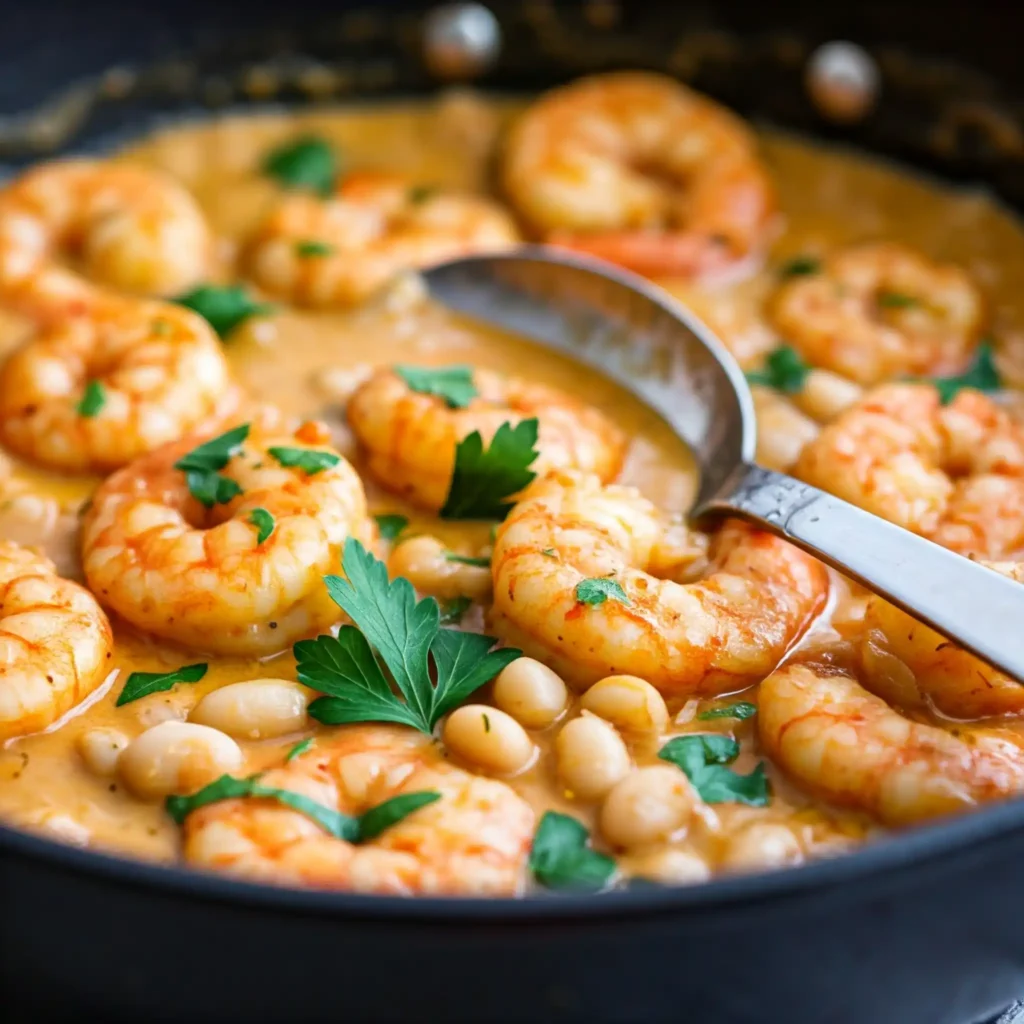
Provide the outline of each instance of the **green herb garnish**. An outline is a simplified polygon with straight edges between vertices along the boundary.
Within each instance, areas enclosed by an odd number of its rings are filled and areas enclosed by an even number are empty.
[[[368,721],[386,721],[409,725],[429,735],[438,720],[522,653],[515,649],[492,650],[496,639],[485,635],[440,628],[440,609],[433,597],[417,601],[411,582],[401,577],[389,581],[387,567],[353,538],[346,539],[342,563],[345,576],[326,576],[325,581],[330,595],[356,625],[342,625],[337,637],[324,635],[294,644],[299,682],[327,695],[312,702],[308,713],[318,721],[330,725]],[[379,656],[402,696],[396,695],[378,660]]]
[[[488,447],[484,448],[481,433],[475,431],[459,442],[456,451],[454,471],[445,504],[439,513],[441,518],[453,520],[474,519],[504,519],[513,505],[508,500],[533,480],[536,474],[528,468],[537,457],[538,420],[534,418],[522,421],[514,427],[508,423],[501,424]]]
[[[266,450],[281,465],[287,468],[299,468],[308,475],[314,475],[338,464],[342,460],[339,454],[323,450],[286,447],[271,447]]]
[[[453,552],[445,551],[445,561],[476,567],[486,568],[490,567],[491,561],[490,557],[477,557],[463,556]]]
[[[269,512],[262,508],[256,508],[249,513],[248,521],[257,528],[257,544],[262,544],[270,537],[274,530],[275,526],[275,522],[273,517]]]
[[[738,757],[740,750],[739,743],[730,737],[714,734],[696,734],[672,738],[659,752],[658,757],[679,767],[687,776],[705,803],[737,802],[753,806],[766,806],[770,800],[768,782],[763,761],[749,775],[740,775],[726,767]]]
[[[626,605],[631,603],[628,597],[619,583],[613,579],[607,577],[582,579],[574,588],[574,596],[577,603],[595,606],[600,605],[610,598],[614,599]]]
[[[740,720],[745,720],[755,715],[757,711],[756,705],[748,702],[737,702],[704,711],[697,715],[697,720],[701,721],[728,718]]]
[[[807,376],[810,371],[810,367],[796,350],[790,346],[783,345],[773,351],[766,357],[764,370],[746,371],[746,377],[749,383],[770,387],[787,394],[799,393],[803,387]]]
[[[190,493],[208,509],[219,503],[227,503],[243,491],[237,482],[218,473],[240,450],[249,433],[249,424],[243,424],[197,447],[176,462],[173,467],[184,472]]]
[[[118,707],[154,693],[170,690],[176,683],[193,683],[203,679],[209,667],[204,663],[198,663],[167,672],[152,673],[142,672],[131,672],[115,703]]]
[[[416,185],[409,188],[407,195],[408,201],[415,206],[421,204],[438,193],[437,187],[426,185]]]
[[[295,251],[298,256],[302,258],[314,258],[330,256],[335,252],[335,248],[330,244],[313,240],[298,241],[295,245]]]
[[[270,152],[263,161],[263,171],[288,189],[311,191],[323,197],[328,197],[333,193],[339,170],[339,164],[335,151],[326,140],[315,136],[305,136],[282,145]]]
[[[472,378],[472,367],[464,365],[456,365],[435,368],[406,365],[395,365],[393,370],[413,392],[436,396],[444,400],[450,408],[466,408],[478,394]]]
[[[386,541],[395,541],[407,527],[409,523],[408,517],[398,514],[381,514],[374,517],[377,524],[380,537]]]
[[[544,814],[535,833],[529,860],[529,867],[537,881],[548,888],[594,890],[604,888],[615,874],[616,866],[612,858],[592,850],[588,845],[589,835],[587,829],[574,817],[549,811]]]
[[[472,599],[465,596],[460,596],[440,603],[440,625],[451,625],[460,623],[462,618],[472,603]]]
[[[556,558],[557,556],[555,549],[551,548],[545,548],[540,553],[544,556],[550,558]]]
[[[798,256],[788,261],[781,266],[779,272],[780,276],[784,278],[813,275],[821,271],[821,262],[819,258],[808,256]]]
[[[305,753],[313,747],[315,743],[315,737],[308,737],[294,745],[287,753],[285,757],[285,763],[290,763],[291,761]]]
[[[92,418],[96,416],[106,403],[106,394],[103,384],[97,380],[90,380],[86,386],[83,395],[76,408],[77,413],[84,418]]]
[[[876,299],[877,305],[881,308],[895,309],[915,307],[921,305],[920,300],[912,296],[901,293],[886,291],[882,291],[877,294]]]
[[[994,360],[994,351],[991,341],[986,341],[979,345],[972,364],[963,374],[940,378],[935,378],[931,382],[937,389],[942,406],[949,404],[961,390],[969,388],[984,392],[992,392],[1000,390],[1002,382]]]
[[[204,318],[222,339],[227,337],[233,330],[250,317],[268,313],[274,308],[271,304],[255,301],[242,286],[203,285],[177,298],[175,302],[192,310]]]

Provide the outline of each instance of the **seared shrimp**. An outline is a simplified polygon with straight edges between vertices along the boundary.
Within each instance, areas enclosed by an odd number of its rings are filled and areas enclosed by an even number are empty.
[[[359,303],[403,271],[471,253],[499,251],[513,246],[519,238],[513,222],[501,208],[483,197],[418,188],[399,176],[380,173],[361,173],[344,179],[335,198],[325,200],[303,195],[286,196],[255,237],[248,259],[254,279],[268,292],[299,305],[318,307],[349,306]]]
[[[212,240],[203,215],[189,192],[157,170],[90,160],[74,160],[48,163],[25,174],[0,192],[0,301],[38,319],[51,322],[70,314],[86,312],[108,289],[151,295],[173,295],[188,289],[204,276],[210,256]],[[61,254],[83,266],[88,280],[60,263]]]
[[[896,377],[910,375],[950,375],[965,369],[981,337],[985,321],[985,303],[977,286],[966,272],[955,266],[935,263],[907,246],[885,243],[852,247],[827,257],[817,272],[792,277],[781,285],[769,306],[769,315],[780,334],[814,365],[830,369],[863,384],[874,384]]]
[[[51,560],[4,539],[0,544],[0,741],[44,729],[93,692],[111,671],[112,637],[109,621],[92,595],[80,585],[58,577]]]
[[[827,427],[803,449],[794,471],[797,476],[891,521],[965,555],[983,558],[1012,558],[1024,550],[1024,427],[982,393],[962,390],[948,406],[942,406],[936,388],[926,384],[895,384],[878,387]]]
[[[904,825],[963,810],[976,804],[1007,798],[1024,791],[1024,749],[991,731],[975,730],[955,734],[938,727],[908,719],[836,667],[790,663],[763,680],[759,693],[758,727],[764,748],[780,767],[810,791],[829,801],[866,810],[888,825]]]
[[[502,424],[537,417],[539,426],[538,457],[532,468],[541,474],[549,469],[569,468],[595,473],[604,481],[614,478],[620,469],[625,449],[625,439],[621,431],[597,410],[551,387],[475,369],[472,378],[478,394],[465,408],[452,409],[439,397],[413,391],[400,376],[388,369],[380,369],[357,389],[346,406],[351,428],[368,453],[368,469],[385,486],[427,508],[437,510],[443,506],[451,480],[457,443],[473,431],[479,431],[487,443]]]
[[[430,790],[440,794],[440,799],[414,812],[370,842],[358,846],[328,835],[308,817],[265,799],[234,800],[208,805],[185,819],[185,858],[197,865],[267,882],[400,895],[516,895],[522,887],[534,821],[532,809],[504,783],[474,776],[448,763],[427,738],[415,732],[387,726],[341,728],[329,738],[319,738],[315,748],[261,778],[265,785],[300,793],[328,807],[353,816],[400,794]]]
[[[717,269],[751,253],[766,242],[775,209],[774,189],[757,155],[752,133],[732,113],[671,79],[651,73],[627,72],[590,77],[550,92],[521,115],[506,145],[502,174],[505,192],[521,215],[544,240],[594,255],[647,274],[688,276]]]
[[[865,619],[868,638],[862,654],[868,688],[891,702],[907,708],[931,707],[948,716],[963,719],[976,719],[1006,715],[1018,715],[1024,712],[1024,686],[974,656],[881,598],[874,596],[868,602]],[[1024,584],[1024,566],[1020,563],[990,563],[988,567]]]
[[[341,616],[322,583],[324,575],[338,568],[340,548],[349,535],[368,542],[373,536],[361,482],[349,464],[321,443],[328,431],[307,423],[294,437],[250,436],[220,472],[242,489],[230,502],[207,509],[191,495],[185,473],[174,465],[200,442],[194,437],[159,448],[112,475],[97,489],[83,523],[83,565],[89,585],[101,602],[138,628],[189,647],[218,653],[260,655],[276,652],[337,622]],[[275,447],[323,452],[337,462],[316,472],[282,464],[272,451]],[[261,524],[251,516],[259,508],[271,517],[273,530],[260,544]]]
[[[71,318],[31,339],[0,367],[0,437],[10,449],[33,461],[62,470],[106,472],[183,435],[212,426],[234,412],[239,398],[220,343],[204,320],[182,307],[158,301],[110,301],[95,307],[89,316]]]
[[[602,485],[595,477],[558,472],[531,485],[498,531],[491,563],[495,589],[491,626],[505,640],[546,663],[577,684],[587,684],[609,674],[636,674],[667,694],[708,695],[739,689],[770,673],[825,603],[829,586],[823,565],[780,539],[736,522],[725,523],[712,538],[706,578],[687,584],[656,577],[671,564],[663,544],[666,524],[653,505],[632,488]],[[586,580],[622,589],[596,605],[585,603],[578,588]]]

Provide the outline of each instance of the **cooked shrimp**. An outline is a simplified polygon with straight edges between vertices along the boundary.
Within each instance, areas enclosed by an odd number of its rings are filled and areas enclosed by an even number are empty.
[[[666,524],[653,505],[632,488],[603,485],[594,477],[559,472],[532,484],[498,531],[493,554],[494,601],[491,626],[503,638],[577,683],[587,684],[609,674],[636,674],[668,694],[706,695],[739,689],[771,672],[823,605],[830,585],[823,565],[778,538],[733,521],[722,526],[712,538],[706,578],[685,584],[651,575],[670,562],[661,543]],[[581,602],[576,588],[585,580],[611,581],[619,586],[626,601],[610,596],[599,605]]]
[[[85,312],[110,289],[150,295],[175,295],[197,283],[206,273],[212,244],[210,233],[199,207],[188,191],[157,170],[92,160],[71,160],[45,164],[26,173],[0,192],[0,301],[38,319],[51,322],[72,313]],[[60,263],[62,255],[83,266],[87,279]]]
[[[1009,558],[1024,550],[1024,426],[983,394],[969,390],[961,391],[949,405],[943,406],[935,388],[926,384],[897,384],[880,386],[830,424],[804,448],[793,472],[798,476],[903,527],[963,554],[983,558]]]
[[[31,339],[0,367],[0,437],[9,448],[30,460],[62,470],[108,472],[142,454],[192,432],[214,426],[237,407],[239,398],[220,343],[204,320],[182,307],[160,301],[108,301],[87,316],[71,318]],[[87,391],[95,404],[82,403]]]
[[[81,586],[57,576],[52,561],[10,541],[0,541],[0,741],[44,729],[93,692],[111,671],[112,637],[109,621],[92,595]]]
[[[775,210],[775,192],[756,152],[753,136],[741,121],[725,109],[671,79],[651,73],[626,72],[594,76],[552,91],[531,106],[517,122],[506,145],[502,173],[505,191],[521,215],[544,240],[594,255],[647,274],[688,276],[721,268],[749,254],[766,243]]]
[[[790,663],[760,683],[758,723],[762,745],[779,766],[804,786],[824,799],[866,810],[888,825],[904,825],[959,811],[979,803],[1007,798],[1024,791],[1024,749],[990,730],[950,732],[936,726],[909,720],[836,667]]]
[[[451,480],[458,441],[478,430],[487,444],[503,422],[514,424],[535,416],[539,424],[538,457],[532,468],[540,474],[549,469],[576,469],[597,474],[604,482],[617,476],[626,449],[623,433],[599,411],[554,388],[477,369],[473,370],[473,382],[479,395],[464,408],[452,409],[439,397],[414,391],[391,369],[380,369],[356,389],[347,405],[348,420],[355,434],[368,453],[368,469],[385,486],[432,510],[443,507]]]
[[[474,776],[448,763],[427,738],[410,730],[384,726],[343,728],[318,742],[312,750],[261,777],[263,784],[300,793],[332,809],[354,816],[399,794],[427,791],[439,792],[441,799],[420,809],[361,846],[328,835],[308,817],[265,799],[234,800],[208,805],[185,819],[185,858],[197,865],[274,883],[401,895],[516,895],[522,887],[534,820],[532,809],[504,783]]]
[[[338,569],[340,548],[347,537],[373,538],[361,481],[345,459],[314,473],[282,465],[270,450],[275,447],[324,451],[325,429],[308,423],[293,436],[250,436],[219,473],[242,488],[230,502],[207,509],[191,495],[185,473],[173,465],[199,443],[195,436],[146,454],[110,477],[99,487],[83,522],[83,566],[90,587],[101,602],[138,628],[193,648],[219,653],[261,655],[276,652],[339,621],[340,614],[323,585],[323,575]],[[272,517],[273,532],[259,544],[260,526],[250,518],[255,509],[265,510]]]
[[[512,247],[519,238],[513,222],[499,206],[483,197],[418,188],[396,174],[364,173],[345,178],[336,197],[326,200],[295,194],[285,197],[255,237],[249,254],[253,278],[268,292],[296,304],[315,307],[351,306],[362,301],[402,272],[471,253],[500,251]]]
[[[965,369],[980,341],[985,322],[985,304],[979,289],[967,273],[956,266],[935,263],[904,245],[881,243],[853,247],[828,256],[816,273],[794,276],[781,285],[769,306],[769,315],[780,334],[813,364],[835,371],[864,385],[906,375],[950,375]]]
[[[863,657],[868,689],[891,702],[907,708],[932,707],[945,715],[963,719],[975,719],[1005,715],[1018,715],[1024,712],[1024,685],[993,668],[881,598],[874,596],[869,600],[865,618],[868,640],[864,646]],[[1024,584],[1024,566],[1020,563],[989,563],[988,567]]]

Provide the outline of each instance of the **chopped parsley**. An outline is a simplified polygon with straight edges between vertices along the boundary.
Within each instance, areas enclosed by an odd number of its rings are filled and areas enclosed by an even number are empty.
[[[299,468],[308,475],[314,475],[336,465],[341,461],[341,457],[336,453],[325,450],[274,446],[267,449],[268,453],[281,465],[287,468]]]
[[[658,757],[679,767],[687,776],[702,799],[707,803],[737,802],[753,806],[766,806],[770,800],[768,783],[763,762],[758,764],[749,775],[741,775],[726,767],[738,757],[740,750],[739,743],[730,737],[717,734],[693,734],[673,738],[658,752]]]
[[[552,548],[545,548],[540,553],[544,556],[550,558],[557,558],[557,552]]]
[[[436,195],[438,191],[437,187],[426,185],[416,185],[409,188],[407,195],[408,202],[414,205],[421,204]]]
[[[991,341],[985,341],[978,346],[973,363],[963,374],[946,377],[934,378],[932,382],[938,391],[941,404],[948,405],[962,389],[970,388],[985,392],[996,392],[1003,386],[994,359],[994,351]]]
[[[310,191],[327,198],[333,193],[339,170],[339,161],[333,148],[325,139],[310,135],[287,142],[273,150],[265,158],[262,166],[263,172],[274,178],[286,189]]]
[[[906,294],[888,291],[880,291],[876,297],[877,304],[880,308],[887,309],[897,309],[915,307],[921,305],[920,300],[912,296]]]
[[[262,508],[256,508],[251,511],[247,517],[249,522],[257,528],[257,544],[263,544],[271,535],[275,528],[275,522],[273,517],[269,512]]]
[[[330,256],[335,252],[335,248],[330,244],[314,240],[305,240],[295,243],[295,251],[298,256],[304,258],[314,258]]]
[[[588,845],[589,835],[587,830],[575,817],[548,811],[543,816],[535,833],[529,860],[529,867],[538,882],[548,888],[557,889],[597,890],[606,887],[617,871],[615,861],[610,857],[592,850]]]
[[[118,707],[154,693],[170,690],[177,683],[196,683],[206,675],[208,668],[206,663],[198,663],[167,672],[150,673],[144,672],[131,672],[116,701]]]
[[[441,627],[439,606],[432,597],[417,601],[411,582],[400,577],[390,581],[386,566],[354,538],[346,539],[342,562],[345,575],[324,577],[329,594],[355,625],[342,625],[337,637],[326,635],[294,644],[299,681],[324,695],[310,704],[309,715],[327,725],[372,721],[403,723],[430,735],[438,720],[522,654],[516,649],[493,650],[495,638]],[[396,694],[380,663],[386,667],[400,694]]]
[[[706,710],[697,715],[697,720],[702,721],[726,718],[741,720],[749,719],[756,714],[758,708],[754,704],[742,701]]]
[[[504,519],[513,505],[508,500],[533,480],[536,474],[528,468],[537,457],[538,422],[536,418],[522,420],[516,427],[504,422],[495,433],[489,447],[485,448],[480,432],[475,431],[459,442],[456,450],[454,471],[445,503],[439,514],[441,518],[452,520],[477,519]]]
[[[315,744],[315,738],[309,737],[294,745],[287,753],[285,757],[285,763],[289,763],[293,760],[310,750]]]
[[[219,503],[228,503],[243,491],[237,482],[218,473],[240,450],[249,433],[249,424],[243,424],[197,447],[176,462],[173,467],[185,472],[189,492],[208,509]]]
[[[450,551],[445,551],[445,557],[446,561],[475,567],[488,568],[491,563],[490,557],[475,557],[463,556]]]
[[[432,395],[443,399],[450,408],[465,408],[479,394],[474,384],[472,367],[465,365],[454,365],[443,367],[421,367],[409,365],[395,365],[392,371],[412,390],[418,393]]]
[[[595,606],[600,605],[610,598],[614,599],[626,605],[631,603],[628,597],[619,583],[613,579],[606,577],[582,579],[574,589],[575,600],[580,604]]]
[[[460,623],[465,613],[472,604],[472,599],[465,596],[460,596],[440,603],[440,625],[451,625]]]
[[[747,371],[746,376],[749,383],[766,386],[787,394],[796,394],[802,390],[810,367],[792,346],[783,345],[770,353],[766,358],[764,369],[760,370]]]
[[[233,330],[250,317],[266,314],[274,309],[271,304],[255,301],[241,285],[220,286],[216,285],[203,285],[177,298],[175,302],[192,310],[204,318],[222,339],[226,338]]]
[[[821,262],[818,258],[810,256],[798,256],[788,261],[781,266],[779,273],[781,277],[788,278],[813,275],[819,273],[821,269]]]
[[[103,384],[97,380],[90,380],[86,386],[83,395],[76,408],[77,413],[84,418],[94,418],[106,404],[106,394]]]
[[[409,525],[409,518],[400,514],[379,514],[374,517],[377,524],[380,537],[386,541],[395,541]]]

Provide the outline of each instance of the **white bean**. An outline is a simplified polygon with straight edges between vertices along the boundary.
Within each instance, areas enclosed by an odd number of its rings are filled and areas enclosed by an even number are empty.
[[[420,592],[444,599],[450,599],[463,596],[476,600],[484,600],[490,597],[492,586],[490,567],[469,565],[451,559],[445,546],[436,537],[421,535],[399,542],[392,552],[389,561],[390,575],[406,577]]]
[[[801,410],[820,423],[825,423],[833,419],[859,400],[864,392],[860,385],[832,371],[821,369],[812,369],[806,376],[802,390],[793,399]]]
[[[692,789],[684,774],[675,768],[665,765],[641,768],[620,780],[607,795],[600,811],[600,829],[606,840],[615,847],[637,847],[665,841],[687,823],[696,803]]]
[[[736,871],[752,871],[775,868],[798,863],[802,858],[802,851],[798,840],[791,830],[783,824],[768,822],[753,822],[730,836],[720,862],[725,869]]]
[[[603,678],[588,689],[581,699],[581,706],[624,731],[642,733],[661,733],[668,723],[668,711],[664,700],[659,692],[648,682],[638,677],[629,675],[614,675]]]
[[[527,657],[520,657],[504,668],[496,678],[493,688],[493,697],[499,708],[511,715],[527,728],[542,729],[550,725],[560,717],[568,701],[567,687],[561,677],[541,662]]]
[[[598,800],[631,771],[631,760],[624,742],[614,727],[602,719],[592,715],[585,714],[566,723],[556,737],[555,746],[558,774],[572,795],[585,800]]]
[[[486,705],[472,704],[456,709],[447,719],[443,732],[444,741],[451,751],[484,770],[506,775],[521,771],[533,761],[535,754],[534,744],[520,724],[514,718],[500,710]]]
[[[704,882],[710,878],[711,872],[707,862],[694,852],[685,849],[673,847],[664,847],[649,851],[645,851],[626,859],[624,865],[632,875],[668,885],[680,885]]]
[[[121,754],[129,744],[129,738],[118,730],[110,728],[93,728],[79,735],[77,745],[81,757],[91,772],[99,777],[110,777],[115,774],[117,762]]]
[[[155,799],[166,795],[191,793],[223,774],[238,772],[244,763],[244,756],[238,744],[224,733],[204,725],[184,722],[168,721],[152,727],[133,740],[118,759],[117,770],[121,779],[134,794],[142,798]]]
[[[785,471],[795,463],[805,445],[815,438],[819,431],[818,425],[794,406],[789,400],[766,388],[756,387],[752,389],[757,421],[757,461],[768,468]]]
[[[259,739],[276,737],[304,729],[309,725],[306,712],[310,697],[305,688],[296,683],[279,679],[265,678],[232,683],[213,691],[202,698],[189,716],[190,721],[213,727],[233,737],[244,739]]]

